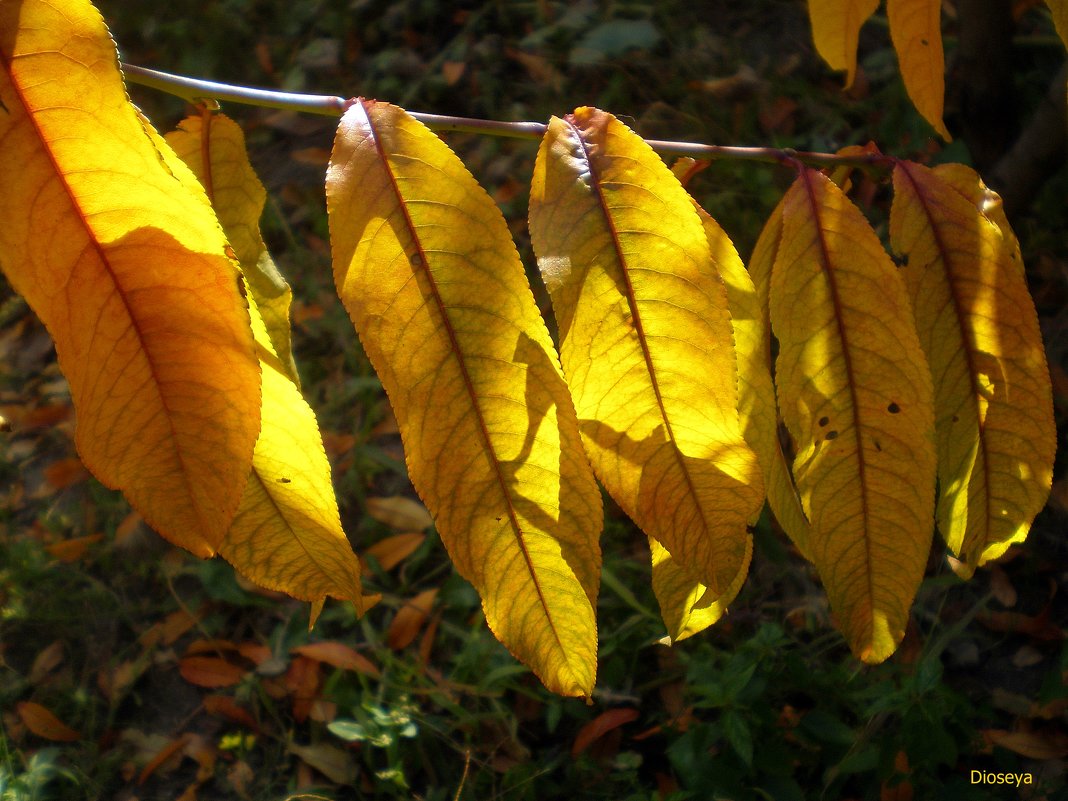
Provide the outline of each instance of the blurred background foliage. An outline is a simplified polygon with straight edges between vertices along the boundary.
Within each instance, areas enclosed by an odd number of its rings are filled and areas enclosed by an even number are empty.
[[[598,688],[591,706],[551,696],[489,635],[474,590],[455,575],[435,534],[415,506],[391,412],[333,291],[322,183],[335,120],[227,105],[246,132],[252,159],[271,195],[262,225],[275,259],[295,288],[294,341],[305,393],[320,418],[347,533],[367,563],[365,583],[385,599],[360,622],[343,604],[329,603],[314,631],[307,632],[307,607],[239,582],[225,563],[196,561],[148,532],[120,498],[86,476],[73,455],[69,398],[45,332],[5,285],[0,310],[0,461],[0,799],[464,799],[929,799],[1057,798],[1065,785],[1068,648],[1064,641],[1068,490],[1060,456],[1052,499],[1026,544],[963,585],[935,551],[904,645],[886,665],[862,667],[833,630],[816,578],[767,515],[758,525],[752,575],[723,622],[689,641],[667,648],[651,589],[645,539],[611,505],[606,513]],[[804,2],[488,0],[442,3],[425,0],[172,0],[166,4],[99,0],[125,61],[230,83],[387,100],[411,110],[509,120],[543,120],[588,103],[610,110],[646,137],[828,151],[873,140],[886,152],[931,163],[997,161],[962,138],[942,144],[906,100],[883,17],[862,30],[858,80],[847,92],[813,53]],[[1068,409],[1066,173],[1062,163],[1013,209],[1050,357],[1061,438]],[[720,162],[696,175],[690,188],[747,257],[764,221],[794,176],[773,166]],[[1065,56],[1043,7],[1008,1],[1011,105],[1004,106],[1006,152],[1040,105]],[[446,139],[501,206],[531,271],[525,216],[535,143],[454,134]],[[949,80],[948,127],[964,131],[972,113],[958,49],[965,0],[944,3]],[[190,110],[177,99],[132,86],[131,96],[165,132]],[[857,178],[855,197],[884,235],[888,187]],[[1017,789],[971,783],[972,771],[1031,773],[1035,784]],[[64,726],[42,738],[38,704]],[[344,647],[329,653],[306,648],[314,642]],[[531,274],[543,311],[548,300]]]

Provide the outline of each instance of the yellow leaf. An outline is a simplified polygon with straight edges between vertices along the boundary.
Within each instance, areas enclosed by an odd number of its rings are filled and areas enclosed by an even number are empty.
[[[898,56],[901,74],[910,98],[917,109],[946,142],[952,139],[943,122],[945,70],[941,31],[941,0],[887,0],[887,11],[893,44]]]
[[[336,285],[395,410],[412,480],[459,572],[479,590],[488,622],[497,637],[551,689],[565,695],[590,695],[596,668],[595,606],[600,568],[599,533],[602,523],[599,491],[582,451],[574,410],[549,335],[535,305],[523,268],[499,210],[445,143],[397,107],[358,100],[342,119],[326,181]]]
[[[250,315],[262,370],[261,431],[254,450],[251,474],[229,532],[219,546],[219,554],[247,578],[261,586],[313,603],[312,626],[326,596],[350,600],[360,615],[376,601],[378,596],[362,596],[360,565],[341,526],[330,470],[315,415],[299,391],[290,353],[279,359],[279,347],[289,348],[288,289],[274,294],[270,279],[260,275],[258,292],[250,278],[257,269],[254,263],[246,276]],[[169,166],[185,183],[199,181],[206,201],[218,207],[220,221],[247,271],[251,261],[270,262],[257,227],[266,194],[249,165],[240,130],[227,118],[210,119],[208,125],[200,118],[188,118],[181,129],[166,136],[181,161]],[[258,301],[265,293],[275,312],[273,333],[261,313]]]
[[[265,323],[272,347],[286,373],[299,387],[300,381],[292,356],[290,314],[292,291],[272,260],[260,233],[259,222],[266,200],[266,192],[250,164],[246,151],[243,133],[238,125],[224,115],[216,113],[199,116],[190,116],[181,122],[178,129],[167,134],[166,141],[193,172],[206,191],[241,266],[243,273]]]
[[[769,313],[769,298],[772,269],[778,255],[783,225],[781,201],[770,216],[756,244],[750,260],[749,274],[754,283],[761,330],[759,350],[762,366],[751,365],[751,394],[742,393],[741,400],[751,398],[749,422],[746,427],[746,438],[757,454],[764,473],[768,504],[780,525],[806,559],[813,561],[812,551],[809,545],[810,527],[798,495],[791,472],[793,457],[784,453],[780,436],[780,415],[775,400],[774,390],[768,391],[761,373],[771,375],[771,329]]]
[[[121,489],[147,522],[169,539],[201,556],[211,556],[229,527],[246,482],[259,424],[259,372],[237,268],[226,256],[226,242],[209,208],[172,175],[125,94],[113,44],[97,11],[87,2],[49,2],[0,3],[0,147],[5,155],[0,164],[0,260],[14,288],[23,295],[50,331],[77,410],[76,446],[89,469],[106,485]]]
[[[805,168],[783,200],[783,231],[770,283],[770,321],[780,344],[776,373],[780,412],[798,447],[793,472],[811,530],[806,544],[828,593],[833,614],[856,655],[868,663],[880,662],[892,653],[904,635],[910,605],[921,580],[931,544],[935,474],[931,378],[912,321],[904,283],[866,220],[840,189],[820,173]]]
[[[758,453],[761,439],[775,442],[774,391],[767,362],[762,313],[753,284],[728,236],[712,217],[693,201],[703,226],[712,256],[713,267],[725,284],[738,362],[739,414],[745,440]],[[718,621],[744,584],[752,551],[752,543],[748,540],[745,561],[735,580],[721,597],[714,598],[703,584],[693,578],[691,571],[679,566],[663,546],[649,537],[652,560],[652,586],[668,631],[668,641],[673,642],[690,637]],[[672,166],[672,173],[681,181],[692,166],[693,159],[680,159]],[[756,515],[748,521],[755,524]]]
[[[649,146],[610,114],[582,107],[566,120],[553,117],[538,154],[531,194],[529,230],[559,327],[562,360],[579,416],[585,446],[596,473],[614,499],[646,533],[657,540],[717,597],[727,591],[743,568],[749,537],[746,527],[763,505],[763,488],[757,459],[742,439],[738,417],[735,359],[724,284],[715,273],[703,227],[684,189]]]
[[[1068,49],[1068,0],[1046,0],[1046,3],[1050,10],[1056,30],[1066,47]]]
[[[254,453],[252,473],[233,524],[219,548],[219,554],[249,579],[268,589],[278,590],[300,599],[314,602],[328,596],[352,601],[360,615],[378,598],[362,596],[359,563],[342,529],[331,480],[329,463],[323,448],[315,416],[290,378],[265,361],[263,365],[263,393],[262,430]]]
[[[854,81],[860,28],[879,6],[879,0],[807,0],[815,47],[820,55],[832,69],[847,72],[845,87],[849,88]]]
[[[938,526],[966,578],[979,565],[1002,554],[1012,543],[1022,541],[1050,493],[1056,439],[1051,386],[1037,315],[1029,293],[1016,241],[1004,221],[998,197],[987,190],[973,171],[960,165],[932,170],[911,162],[899,162],[894,171],[895,196],[891,216],[891,242],[908,260],[903,271],[915,311],[916,323],[935,381],[936,435],[939,485]]]
[[[659,542],[649,537],[652,560],[652,584],[668,633],[666,642],[670,643],[685,639],[696,634],[717,622],[727,610],[728,605],[736,598],[746,578],[752,553],[752,541],[747,539],[745,558],[734,582],[717,598],[708,592],[705,586],[693,580],[689,571],[679,565]]]

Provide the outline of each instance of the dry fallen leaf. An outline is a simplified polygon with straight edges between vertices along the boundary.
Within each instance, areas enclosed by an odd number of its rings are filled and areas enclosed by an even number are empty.
[[[398,611],[390,625],[387,634],[387,643],[392,650],[401,650],[414,641],[431,610],[438,591],[439,590],[435,588],[421,592],[402,606]]]
[[[638,718],[638,710],[630,708],[618,708],[605,711],[583,726],[577,735],[571,750],[572,758],[576,757],[584,751],[594,742],[610,731]]]
[[[19,718],[29,731],[36,735],[45,739],[57,742],[73,742],[79,740],[82,736],[79,732],[63,723],[47,708],[35,702],[19,702],[16,706],[16,712]]]
[[[430,527],[433,523],[431,516],[423,505],[417,501],[403,496],[368,498],[366,502],[367,513],[373,518],[395,529],[403,531],[419,530]]]

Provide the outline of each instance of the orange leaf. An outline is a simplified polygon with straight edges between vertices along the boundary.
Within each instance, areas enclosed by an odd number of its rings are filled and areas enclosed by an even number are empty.
[[[260,732],[260,727],[248,711],[236,703],[232,697],[220,695],[210,695],[203,698],[204,709],[210,714],[221,717],[244,726],[255,732]]]
[[[350,670],[378,679],[381,675],[379,670],[369,659],[350,647],[338,642],[319,642],[304,645],[293,648],[290,652],[321,662],[328,664],[339,669]]]
[[[382,570],[386,571],[390,570],[416,551],[425,540],[426,535],[419,532],[408,532],[387,537],[364,550],[365,556],[374,556]],[[370,574],[370,567],[365,565],[364,574]]]
[[[258,666],[272,657],[272,653],[269,647],[255,642],[245,642],[238,645],[238,650],[241,655],[253,663]]]
[[[88,536],[73,538],[51,544],[46,547],[47,552],[61,562],[66,563],[72,563],[83,557],[90,545],[102,541],[105,537],[101,534],[93,534]]]
[[[992,743],[1029,758],[1039,760],[1047,760],[1062,759],[1068,756],[1068,736],[1061,732],[1034,732],[1028,731],[1006,732],[990,730],[987,733]]]
[[[56,640],[38,653],[33,662],[28,678],[29,684],[38,684],[53,670],[63,662],[64,656],[64,646],[62,640]]]
[[[909,765],[907,755],[904,751],[899,751],[895,756],[894,762],[895,778],[900,780],[895,784],[891,785],[889,781],[882,783],[880,791],[880,801],[913,801],[914,791],[911,784],[907,779],[909,772]]]
[[[185,733],[171,741],[152,757],[142,770],[138,778],[138,785],[142,785],[159,767],[175,756],[180,754],[189,740],[193,735]]]
[[[618,708],[605,711],[584,725],[577,734],[571,750],[572,758],[576,757],[586,750],[591,744],[609,732],[638,718],[639,714],[638,710],[629,708]]]
[[[166,159],[126,96],[113,43],[96,9],[86,0],[57,3],[29,0],[0,4],[0,103],[0,146],[5,156],[0,162],[0,250],[5,275],[49,329],[77,411],[76,445],[85,464],[105,485],[122,490],[130,502],[161,535],[200,556],[211,556],[229,527],[246,483],[259,426],[259,369],[236,266],[226,254],[227,244],[212,211],[165,166]]]
[[[143,647],[148,648],[160,643],[166,646],[174,644],[178,639],[192,628],[203,616],[204,612],[197,612],[194,616],[182,608],[167,615],[162,622],[154,624],[139,636],[139,642]]]
[[[416,638],[423,623],[431,610],[439,589],[435,588],[421,592],[413,598],[406,602],[398,611],[388,629],[387,640],[389,647],[395,650],[400,650],[406,647]]]
[[[238,646],[230,641],[221,639],[213,639],[209,640],[199,639],[191,642],[186,649],[184,656],[191,656],[205,654],[215,654],[221,651],[225,651],[234,652],[239,650]]]
[[[16,704],[16,712],[25,727],[34,734],[45,739],[58,742],[73,742],[81,739],[82,735],[59,720],[50,710],[35,702],[27,701]]]
[[[247,671],[241,667],[216,657],[190,656],[179,661],[179,669],[182,676],[188,683],[207,688],[217,688],[235,685],[242,680]]]
[[[86,479],[87,473],[81,460],[76,458],[67,458],[49,464],[44,471],[44,478],[54,489],[61,490]]]
[[[299,722],[305,721],[308,717],[314,703],[317,699],[321,680],[318,660],[299,656],[291,662],[285,677],[285,683],[292,696],[292,707],[294,718]]]

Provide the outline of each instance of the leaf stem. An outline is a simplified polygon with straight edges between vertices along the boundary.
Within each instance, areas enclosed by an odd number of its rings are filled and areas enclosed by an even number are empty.
[[[249,105],[337,117],[344,113],[350,103],[339,96],[292,93],[233,85],[182,76],[123,63],[122,69],[127,81],[175,95],[195,104],[208,99],[229,101]],[[646,140],[653,149],[663,155],[682,156],[709,160],[724,159],[789,165],[799,162],[814,166],[852,166],[864,168],[885,167],[890,159],[880,154],[856,154],[845,156],[834,154],[765,147],[722,146],[678,141]],[[457,132],[536,140],[544,136],[547,125],[537,122],[513,122],[477,119],[417,112],[408,112],[415,118],[437,132]]]

